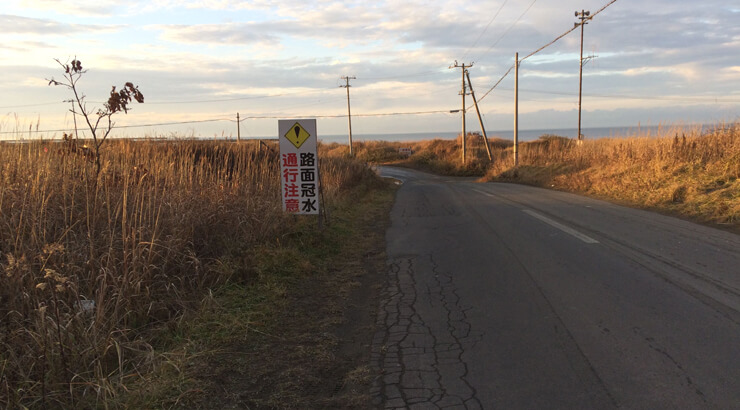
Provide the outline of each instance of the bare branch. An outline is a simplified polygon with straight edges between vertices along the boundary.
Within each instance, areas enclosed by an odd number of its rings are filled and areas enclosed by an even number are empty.
[[[109,98],[102,108],[95,111],[97,118],[94,122],[91,118],[91,112],[86,109],[85,96],[77,90],[77,83],[87,71],[83,69],[81,61],[75,57],[72,61],[63,63],[58,59],[54,59],[64,71],[64,81],[58,81],[53,78],[48,79],[50,85],[63,85],[72,91],[74,98],[70,100],[73,104],[72,112],[73,116],[80,115],[84,118],[92,137],[95,150],[95,160],[98,175],[101,169],[100,158],[100,149],[113,129],[112,115],[119,112],[127,113],[130,109],[129,104],[133,101],[144,103],[144,96],[132,82],[126,82],[121,90],[117,91],[115,86],[112,87]],[[99,127],[104,118],[107,118],[107,125],[102,136],[98,135]],[[77,133],[77,124],[75,120],[75,133]],[[73,107],[78,106],[79,112]]]

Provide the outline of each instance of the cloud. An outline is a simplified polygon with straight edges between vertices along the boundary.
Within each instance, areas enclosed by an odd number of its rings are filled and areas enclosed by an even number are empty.
[[[48,43],[39,41],[21,41],[10,44],[4,44],[0,43],[0,49],[8,50],[15,52],[22,52],[26,51],[30,49],[50,49],[54,47],[54,46]]]
[[[80,32],[103,31],[114,31],[119,29],[123,26],[72,24],[67,24],[52,20],[26,17],[14,15],[0,14],[0,24],[3,28],[3,33],[8,34],[37,35],[68,35],[79,34]]]
[[[147,1],[137,1],[127,3],[130,9],[145,13],[157,12],[166,9],[179,9],[183,8],[188,9],[217,11],[222,10],[232,11],[237,10],[260,10],[258,9],[269,10],[275,6],[275,2],[268,0],[251,0],[247,1],[239,0],[149,0]]]
[[[147,103],[138,113],[195,113],[240,111],[244,113],[318,111],[336,114],[346,111],[344,90],[337,87],[341,75],[357,76],[352,82],[353,112],[413,111],[420,107],[432,109],[459,105],[460,71],[446,68],[455,60],[475,63],[470,72],[479,99],[512,65],[515,51],[524,56],[574,26],[573,10],[584,8],[583,1],[538,2],[513,26],[532,1],[473,2],[405,0],[320,0],[297,2],[274,0],[143,0],[66,3],[38,0],[27,3],[18,0],[0,16],[0,21],[11,40],[0,46],[6,57],[4,65],[10,71],[14,60],[42,68],[39,79],[56,74],[57,68],[50,57],[72,55],[83,47],[81,58],[90,71],[83,81],[93,101],[122,81],[133,81],[147,94]],[[740,72],[736,57],[740,51],[740,24],[725,0],[708,0],[700,4],[686,0],[655,0],[648,8],[617,2],[585,26],[584,52],[599,56],[584,67],[584,91],[587,109],[630,107],[638,114],[639,108],[678,103],[649,98],[662,96],[687,97],[718,95],[732,97],[740,88]],[[522,97],[522,113],[549,109],[569,111],[577,100],[580,32],[574,32],[522,64],[519,84],[524,90]],[[482,103],[482,110],[504,112],[509,125],[514,72]],[[458,121],[447,118],[367,119],[367,127],[381,127],[381,123],[417,129],[434,123],[437,128],[454,129]],[[14,95],[23,97],[31,88],[42,102],[53,92],[19,70]],[[643,96],[649,99],[588,98],[589,94]],[[221,100],[239,99],[225,103],[159,104],[154,103]],[[586,0],[585,7],[593,13],[604,4],[603,0]],[[126,26],[105,25],[125,20]],[[88,19],[77,12],[104,18]]]
[[[114,0],[79,0],[71,1],[49,0],[25,0],[21,2],[23,7],[33,9],[44,11],[52,10],[57,13],[76,16],[105,17],[113,15],[120,6],[121,2]]]
[[[275,44],[279,41],[278,36],[265,30],[263,24],[253,23],[228,23],[224,24],[175,25],[157,26],[150,27],[162,31],[162,38],[169,41],[184,43],[199,43],[229,45],[239,45],[259,43]]]

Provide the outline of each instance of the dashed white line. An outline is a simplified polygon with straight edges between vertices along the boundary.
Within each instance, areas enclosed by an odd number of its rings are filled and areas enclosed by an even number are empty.
[[[593,244],[599,243],[598,241],[569,227],[562,224],[546,217],[534,211],[528,209],[524,209],[523,212],[524,212],[568,234],[569,234],[586,243]]]
[[[564,225],[534,211],[527,209],[523,209],[523,213],[524,212],[534,217],[539,220],[548,224],[564,232],[571,235],[584,242],[590,244],[596,244],[600,242],[574,229]],[[471,189],[475,192],[486,196],[493,197],[496,195],[475,189]]]

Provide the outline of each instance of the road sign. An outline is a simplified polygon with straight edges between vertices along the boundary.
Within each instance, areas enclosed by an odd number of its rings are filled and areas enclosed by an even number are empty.
[[[280,151],[282,195],[283,211],[295,214],[319,214],[319,184],[316,123],[316,119],[300,119],[296,120],[279,120],[278,129]]]

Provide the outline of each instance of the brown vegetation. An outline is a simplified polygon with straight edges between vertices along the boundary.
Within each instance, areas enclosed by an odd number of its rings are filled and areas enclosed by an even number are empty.
[[[366,143],[370,150],[361,145],[357,156],[370,161],[382,156],[365,154],[366,150],[373,153],[388,153],[384,162],[449,175],[481,175],[484,181],[516,182],[586,194],[634,206],[657,210],[734,230],[740,231],[740,125],[733,122],[704,133],[699,129],[688,132],[683,128],[662,128],[657,135],[634,135],[630,137],[587,140],[579,144],[574,140],[554,135],[543,135],[539,140],[519,144],[519,167],[514,166],[513,145],[510,141],[492,140],[493,161],[489,162],[480,138],[470,134],[468,140],[468,163],[462,166],[458,141],[441,140],[401,143]],[[407,159],[390,155],[402,146],[413,147],[414,153]]]
[[[521,145],[518,168],[513,168],[512,151],[499,151],[486,176],[486,180],[518,182],[581,193],[618,201],[629,205],[662,211],[737,230],[740,225],[740,124],[735,123],[703,134],[698,130],[688,134],[666,129],[664,136],[586,140],[579,146],[575,141],[559,137],[547,137]]]
[[[459,176],[484,176],[489,163],[486,150],[482,138],[479,134],[469,134],[467,139],[466,164],[461,164],[460,138],[453,140],[436,139],[423,141],[401,142],[370,141],[355,143],[354,147],[357,158],[367,162],[380,163],[393,163],[394,165],[411,167],[439,174]],[[492,151],[502,151],[513,145],[510,141],[496,138],[489,138],[489,143]],[[331,151],[339,153],[346,153],[348,147],[333,143]],[[402,148],[411,148],[413,153],[408,157],[398,152]]]
[[[252,144],[201,142],[110,141],[99,173],[86,157],[66,154],[58,143],[39,142],[0,145],[0,375],[0,407],[62,408],[114,407],[120,395],[163,360],[160,347],[172,341],[171,334],[189,312],[196,311],[209,292],[225,283],[249,283],[261,274],[255,249],[288,241],[301,229],[302,220],[284,214],[280,207],[279,164],[273,150],[256,151]],[[364,180],[375,180],[374,174],[361,163],[340,158],[326,158],[320,166],[327,207]]]

